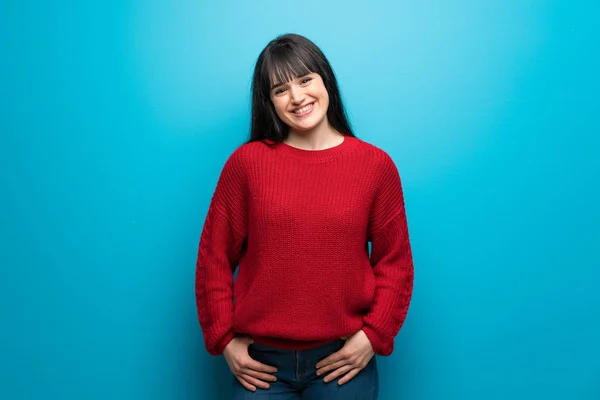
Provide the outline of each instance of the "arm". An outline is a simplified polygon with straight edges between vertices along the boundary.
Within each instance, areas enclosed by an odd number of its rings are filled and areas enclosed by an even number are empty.
[[[391,354],[393,350],[394,338],[399,331],[406,317],[412,295],[414,271],[401,183],[398,171],[392,159],[386,155],[380,176],[377,193],[370,216],[368,237],[372,244],[371,260],[376,280],[376,288],[374,302],[369,312],[363,319],[364,325],[362,329],[371,342],[375,353],[384,356]]]
[[[233,297],[233,273],[238,264],[245,244],[247,229],[244,173],[238,151],[234,152],[225,163],[212,198],[201,235],[196,266],[195,291],[199,322],[203,331],[205,346],[208,352],[213,355],[222,354],[225,347],[236,336],[232,329],[234,308]]]

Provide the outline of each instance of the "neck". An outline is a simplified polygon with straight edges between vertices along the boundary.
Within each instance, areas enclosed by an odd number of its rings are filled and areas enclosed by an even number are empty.
[[[304,131],[297,131],[290,129],[288,136],[284,141],[285,143],[298,148],[309,150],[323,150],[340,144],[343,140],[343,134],[339,132],[329,125],[328,121],[325,119],[322,123],[310,130]]]

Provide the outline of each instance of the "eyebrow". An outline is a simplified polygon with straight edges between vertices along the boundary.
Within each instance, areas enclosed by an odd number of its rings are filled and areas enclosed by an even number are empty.
[[[284,84],[285,83],[277,83],[273,85],[272,85],[270,89],[271,90],[275,89],[275,88],[280,86]],[[293,78],[295,79],[300,79],[305,77],[311,74],[312,73],[309,73],[304,75]]]

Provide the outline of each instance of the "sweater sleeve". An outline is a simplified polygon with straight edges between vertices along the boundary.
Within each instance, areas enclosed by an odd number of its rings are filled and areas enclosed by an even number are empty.
[[[364,325],[363,330],[369,339],[376,354],[386,356],[392,354],[394,343],[394,338],[399,331],[406,317],[412,296],[414,272],[412,254],[409,239],[403,194],[399,173],[392,159],[387,154],[379,178],[376,197],[373,204],[369,221],[368,237],[372,245],[370,261],[375,275],[376,285],[374,302],[370,310],[363,318]]]
[[[219,355],[235,336],[232,328],[234,308],[233,297],[233,274],[245,247],[247,229],[245,180],[243,167],[238,152],[234,152],[225,163],[213,194],[201,234],[196,265],[195,289],[198,317],[203,332],[205,347],[211,355]]]

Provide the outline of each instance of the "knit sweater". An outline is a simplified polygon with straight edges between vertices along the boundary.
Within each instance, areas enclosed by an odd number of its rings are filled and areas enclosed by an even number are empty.
[[[345,136],[342,144],[323,150],[306,150],[266,140],[247,143],[236,148],[224,164],[208,209],[199,243],[195,283],[198,315],[207,351],[214,355],[221,354],[228,343],[237,335],[250,335],[256,343],[287,349],[302,350],[363,330],[377,355],[390,355],[393,350],[394,340],[407,315],[413,287],[413,267],[402,188],[398,171],[392,159],[385,151],[355,137]],[[239,266],[235,280],[234,271]]]

